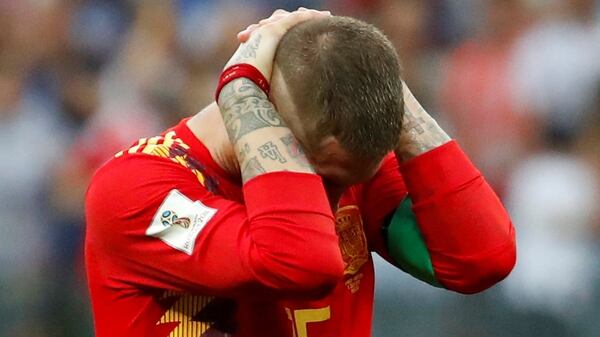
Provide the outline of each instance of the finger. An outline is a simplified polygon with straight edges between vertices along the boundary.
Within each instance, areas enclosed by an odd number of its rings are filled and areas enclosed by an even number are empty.
[[[292,27],[301,22],[314,18],[325,17],[331,15],[319,11],[313,10],[307,10],[305,11],[298,11],[291,13],[283,18],[275,22],[271,23],[272,25],[277,26],[273,28],[282,29],[284,33]]]
[[[258,28],[258,24],[252,24],[248,26],[244,29],[245,30],[240,31],[240,33],[246,31],[251,31],[255,29],[257,26]]]
[[[258,28],[261,25],[257,24],[252,24],[248,26],[245,30],[246,31],[251,32]]]
[[[241,43],[246,42],[254,30],[255,30],[260,26],[257,24],[253,24],[249,26],[244,30],[242,31],[237,34],[238,41]]]
[[[272,16],[283,14],[288,14],[289,12],[283,9],[277,9],[272,13],[271,17]]]
[[[250,33],[246,31],[242,31],[237,34],[237,38],[238,42],[243,43],[247,41],[250,35]]]
[[[270,22],[269,20],[276,19],[283,17],[285,15],[289,14],[289,12],[283,9],[276,9],[268,18],[262,19],[257,24],[260,25]],[[248,28],[253,27],[253,25],[258,25],[256,24],[254,24],[249,26],[245,29],[248,30]]]
[[[316,14],[316,13],[320,13],[326,15],[331,15],[331,11],[320,11],[303,7],[299,7],[298,10],[297,10],[293,12],[289,12],[281,10],[278,14],[272,13],[274,14],[270,17],[265,19],[260,20],[259,25],[262,26],[279,20],[293,13],[300,12],[310,12]]]
[[[264,19],[260,20],[258,24],[262,26],[263,25],[279,20],[284,17],[290,14],[291,13],[286,13],[282,14],[274,15],[266,19]]]
[[[331,15],[331,12],[328,10],[321,10],[309,9],[304,7],[300,7],[296,10],[299,11],[317,11],[327,15]]]
[[[291,13],[284,10],[276,10],[271,17],[264,19],[260,20],[258,24],[252,24],[242,31],[237,34],[238,41],[242,43],[247,41],[251,35],[253,31],[260,27],[270,23],[275,22],[281,19],[290,14]]]

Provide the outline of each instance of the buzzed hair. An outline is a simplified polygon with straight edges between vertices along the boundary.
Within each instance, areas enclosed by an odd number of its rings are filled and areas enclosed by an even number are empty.
[[[308,137],[317,142],[327,135],[334,135],[346,150],[360,158],[380,158],[397,147],[402,126],[402,117],[404,112],[399,58],[393,46],[386,36],[374,26],[353,18],[336,16],[322,19],[313,19],[295,26],[285,34],[280,43],[275,57],[275,61],[288,87],[292,100],[298,111],[300,120],[306,125],[313,125],[307,132]],[[311,146],[317,144],[305,144]]]

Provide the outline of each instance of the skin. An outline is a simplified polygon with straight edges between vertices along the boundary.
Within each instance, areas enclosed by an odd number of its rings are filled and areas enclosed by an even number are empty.
[[[403,83],[403,89],[405,109],[405,114],[403,120],[403,126],[399,145],[395,152],[396,156],[401,162],[409,160],[424,153],[442,145],[452,140],[448,135],[426,111],[416,99],[404,81]]]
[[[240,174],[244,182],[264,173],[280,171],[289,171],[319,174],[323,179],[332,208],[336,209],[341,194],[350,186],[370,179],[380,166],[381,161],[364,162],[359,160],[346,150],[334,136],[326,136],[318,142],[309,142],[311,126],[300,123],[298,111],[291,98],[288,87],[277,66],[272,66],[273,55],[278,41],[287,29],[300,22],[322,14],[304,12],[293,17],[283,11],[276,11],[271,17],[249,27],[237,36],[243,43],[225,67],[239,63],[251,63],[271,80],[271,93],[269,98],[253,82],[243,78],[233,80],[222,89],[218,102],[208,106],[189,120],[188,125],[197,138],[203,142],[217,163],[224,169],[233,174]],[[403,162],[446,143],[451,139],[418,102],[403,82],[405,109],[404,124],[400,139],[400,145],[395,151],[398,159]],[[303,144],[318,143],[305,153]]]
[[[354,157],[342,147],[335,137],[325,137],[317,151],[306,153],[307,159],[314,169],[316,173],[323,177],[327,192],[333,208],[337,206],[340,196],[350,186],[367,180],[373,176],[379,167],[380,162],[364,163],[357,165]],[[403,132],[400,147],[395,151],[398,158],[403,162],[448,142],[450,138],[425,111],[416,100],[409,90],[405,90],[405,97],[406,107]],[[233,145],[228,136],[219,108],[216,103],[212,103],[188,121],[188,125],[197,138],[205,144],[215,161],[228,172],[235,174],[240,174],[240,167]],[[296,134],[300,147],[305,131],[297,116],[295,107],[291,102],[285,81],[274,81],[272,85],[271,98],[276,104],[282,116],[286,116],[285,121]]]

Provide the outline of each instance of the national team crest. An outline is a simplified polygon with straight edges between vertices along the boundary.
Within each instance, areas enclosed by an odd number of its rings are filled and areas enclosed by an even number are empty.
[[[345,266],[344,275],[355,275],[368,260],[369,256],[366,237],[364,233],[361,215],[358,207],[353,205],[341,207],[336,213],[336,231],[339,238],[339,242]]]

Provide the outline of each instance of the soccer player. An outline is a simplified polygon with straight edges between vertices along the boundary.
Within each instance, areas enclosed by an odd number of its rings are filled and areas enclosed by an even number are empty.
[[[215,103],[156,137],[141,140],[118,154],[95,174],[87,195],[86,262],[97,336],[214,336],[357,337],[370,336],[374,280],[371,252],[377,252],[399,268],[435,286],[464,293],[480,292],[507,276],[515,262],[514,228],[497,197],[458,146],[422,108],[401,80],[397,54],[382,32],[360,21],[308,10],[292,12],[276,11],[271,17],[241,33],[242,43],[222,73]]]

